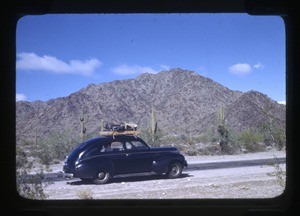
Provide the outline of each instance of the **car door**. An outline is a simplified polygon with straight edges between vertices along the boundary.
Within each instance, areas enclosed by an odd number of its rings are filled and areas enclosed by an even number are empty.
[[[122,174],[126,173],[126,154],[124,150],[124,145],[122,142],[118,141],[113,141],[104,146],[104,151],[105,159],[111,161],[112,161],[114,168],[114,174]]]
[[[127,140],[129,141],[125,141],[126,155],[126,167],[127,173],[133,173],[150,172],[152,167],[153,159],[153,155],[151,152],[150,148],[142,142],[138,140]]]

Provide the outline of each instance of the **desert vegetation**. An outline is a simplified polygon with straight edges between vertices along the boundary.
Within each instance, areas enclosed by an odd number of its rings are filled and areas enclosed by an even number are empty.
[[[145,142],[151,146],[166,146],[170,145],[176,147],[185,154],[190,156],[203,155],[228,154],[237,154],[241,153],[265,151],[272,148],[278,150],[282,150],[286,145],[286,141],[285,128],[280,128],[271,121],[267,123],[262,124],[258,127],[238,131],[233,128],[226,122],[226,118],[223,107],[219,107],[217,112],[218,124],[214,127],[212,124],[207,131],[198,134],[186,133],[173,135],[161,128],[157,120],[155,108],[152,103],[151,110],[151,115],[149,121],[148,127],[140,129],[140,136]],[[77,134],[73,131],[69,129],[63,130],[54,130],[48,133],[48,136],[41,138],[36,133],[33,140],[26,139],[22,140],[21,144],[17,145],[17,159],[20,163],[16,165],[20,167],[27,163],[26,169],[30,169],[30,163],[25,160],[28,158],[34,158],[41,164],[46,166],[49,165],[57,160],[61,161],[69,154],[72,149],[85,140],[92,137],[97,136],[99,131],[103,129],[103,120],[99,125],[99,129],[91,133],[87,134],[87,130],[84,124],[85,118],[81,111],[79,118],[80,130]]]
[[[280,166],[280,162],[279,164],[278,159],[274,154],[274,159],[275,159],[273,163],[270,163],[270,166],[273,167],[273,171],[268,173],[267,174],[276,178],[276,180],[277,184],[281,186],[283,189],[286,185],[286,171],[285,167]]]
[[[193,156],[198,155],[232,154],[237,154],[241,153],[265,151],[271,148],[278,150],[285,148],[286,142],[284,129],[276,129],[270,134],[254,129],[249,129],[237,132],[226,126],[218,126],[214,132],[210,131],[196,135],[192,134],[170,135],[160,129],[158,124],[158,127],[154,133],[148,128],[141,129],[140,137],[151,146],[166,146],[171,145],[179,148],[184,154]],[[17,153],[18,160],[24,160],[27,158],[34,158],[45,166],[53,163],[57,160],[61,161],[69,154],[72,149],[82,142],[82,138],[78,133],[78,136],[74,135],[68,130],[64,131],[53,131],[50,135],[45,138],[39,138],[36,143],[31,140],[25,140],[16,148],[20,149]],[[97,135],[97,133],[90,134],[86,134],[84,138],[87,139]],[[271,135],[273,138],[271,144],[269,138]],[[26,151],[26,155],[22,156]]]
[[[264,125],[260,128],[249,129],[238,132],[234,130],[224,123],[220,124],[214,129],[209,130],[205,133],[197,134],[190,134],[172,135],[168,134],[161,129],[155,119],[155,114],[152,114],[150,127],[141,129],[140,137],[144,139],[150,146],[175,146],[183,153],[190,156],[205,155],[232,154],[237,154],[251,152],[267,151],[269,147],[278,150],[284,149],[286,144],[285,135],[285,130],[275,127],[271,130]],[[32,199],[45,199],[47,195],[43,192],[48,183],[44,182],[44,172],[48,166],[58,161],[62,161],[70,152],[75,147],[84,140],[97,135],[97,133],[85,134],[80,131],[76,136],[69,130],[63,131],[52,131],[47,137],[43,138],[35,136],[34,140],[23,140],[20,145],[16,145],[16,162],[17,188],[20,195]],[[282,182],[282,171],[279,166],[274,165],[275,171],[271,174],[278,177],[278,181]],[[78,191],[78,198],[93,199],[92,194],[87,191]]]
[[[16,176],[17,190],[20,195],[26,198],[31,199],[46,199],[47,197],[45,193],[44,192],[44,187],[47,185],[43,183],[44,178],[44,172],[45,168],[41,164],[38,168],[34,168],[34,159],[33,161],[31,157],[28,156],[31,154],[26,153],[24,149],[17,147],[16,150]],[[32,170],[34,170],[34,173],[32,173]]]

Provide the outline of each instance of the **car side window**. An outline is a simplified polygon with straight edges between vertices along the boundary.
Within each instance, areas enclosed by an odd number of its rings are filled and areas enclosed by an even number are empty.
[[[131,141],[127,141],[125,144],[127,150],[131,150],[135,149],[135,147]]]
[[[102,147],[101,152],[108,152],[112,151],[111,144],[112,143],[108,143],[108,144],[103,145],[103,149]]]
[[[121,142],[112,142],[110,148],[111,146],[112,151],[123,151],[124,150],[123,145],[123,143]]]
[[[127,150],[138,149],[147,149],[147,146],[143,143],[139,141],[128,141],[125,143],[126,147]]]
[[[99,148],[100,147],[94,147],[88,150],[87,151],[84,155],[84,158],[86,158],[97,155],[100,153]]]

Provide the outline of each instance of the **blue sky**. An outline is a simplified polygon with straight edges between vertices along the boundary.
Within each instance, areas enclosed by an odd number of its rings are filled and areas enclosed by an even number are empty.
[[[29,101],[40,100],[44,101],[59,97],[64,97],[85,87],[91,83],[99,84],[103,82],[133,78],[142,73],[156,73],[173,68],[180,68],[194,71],[219,83],[233,90],[247,91],[252,90],[260,91],[276,101],[285,101],[286,93],[285,29],[283,20],[277,16],[252,16],[245,14],[92,14],[86,15],[72,14],[38,15],[22,17],[17,23],[16,36],[16,100],[25,100]]]

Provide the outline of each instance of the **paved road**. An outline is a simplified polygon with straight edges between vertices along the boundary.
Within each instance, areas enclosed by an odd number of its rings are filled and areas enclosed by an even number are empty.
[[[198,163],[190,163],[186,170],[194,170],[213,169],[231,168],[238,167],[258,166],[260,165],[270,165],[276,163],[282,164],[287,162],[285,157],[282,157],[278,158],[273,158],[253,159],[238,160],[228,161],[208,162]]]

